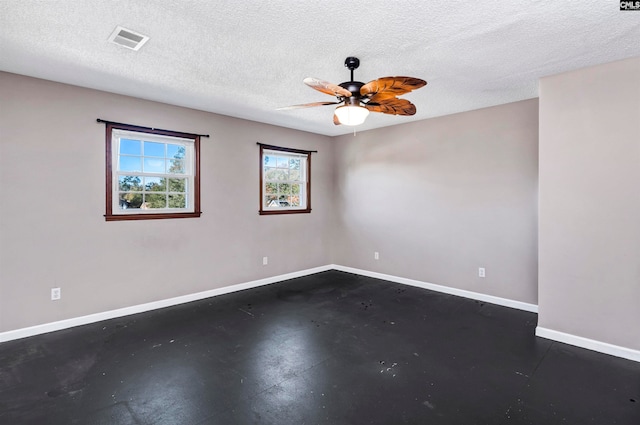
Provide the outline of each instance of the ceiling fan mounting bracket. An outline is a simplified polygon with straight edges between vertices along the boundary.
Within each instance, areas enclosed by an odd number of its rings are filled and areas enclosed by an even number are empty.
[[[358,68],[360,64],[360,62],[358,58],[354,57],[347,57],[345,61],[344,66],[348,68],[349,70],[353,71],[353,70]]]

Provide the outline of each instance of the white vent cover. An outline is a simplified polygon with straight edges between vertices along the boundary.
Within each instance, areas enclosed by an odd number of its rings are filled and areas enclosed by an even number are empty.
[[[119,45],[126,48],[137,51],[149,40],[149,37],[128,29],[119,26],[115,28],[115,29],[108,39],[111,42]]]

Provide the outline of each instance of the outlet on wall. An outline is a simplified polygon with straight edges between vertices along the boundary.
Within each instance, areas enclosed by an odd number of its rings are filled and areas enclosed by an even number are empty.
[[[61,297],[61,288],[51,288],[51,300],[59,300]]]
[[[481,267],[478,270],[478,276],[482,278],[486,277],[485,268]]]
[[[262,264],[265,265],[269,264],[268,263],[268,257],[266,256],[264,256],[262,260]]]
[[[379,260],[379,252],[374,252],[374,258],[375,260]]]

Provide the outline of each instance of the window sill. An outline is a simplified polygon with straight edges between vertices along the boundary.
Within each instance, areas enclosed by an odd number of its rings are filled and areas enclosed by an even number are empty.
[[[105,215],[105,221],[118,221],[141,220],[170,219],[185,218],[197,218],[201,216],[201,212],[191,212],[187,213],[153,213],[131,214],[119,214]]]
[[[309,209],[289,210],[261,210],[259,211],[259,215],[270,215],[289,214],[293,214],[310,213],[311,209],[307,208]]]

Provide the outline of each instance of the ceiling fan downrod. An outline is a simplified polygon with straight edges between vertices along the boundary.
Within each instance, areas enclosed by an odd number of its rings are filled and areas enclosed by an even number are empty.
[[[350,70],[350,81],[339,84],[339,86],[353,93],[352,99],[360,99],[360,89],[364,84],[363,82],[355,81],[354,78],[354,70],[358,68],[360,64],[359,58],[353,57],[347,57],[345,61],[344,66]]]
[[[351,74],[351,81],[354,81],[354,70],[358,68],[360,64],[360,62],[358,58],[354,57],[347,57],[345,61],[344,66],[348,68],[350,70]]]

